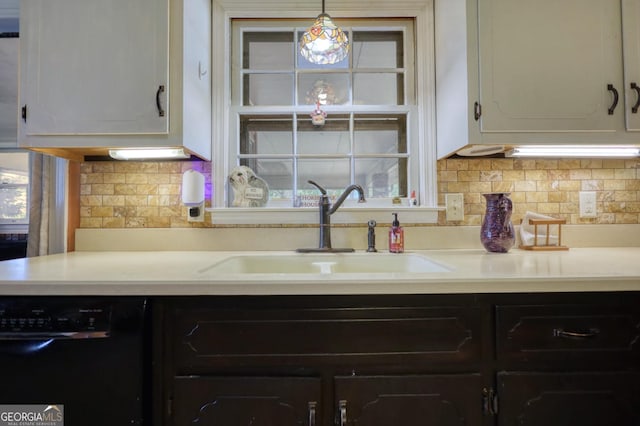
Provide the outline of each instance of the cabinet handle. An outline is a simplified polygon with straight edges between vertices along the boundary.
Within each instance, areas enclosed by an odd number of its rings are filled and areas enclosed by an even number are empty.
[[[619,95],[617,90],[612,84],[608,84],[607,86],[607,90],[612,92],[614,97],[613,102],[609,109],[608,108],[608,113],[609,115],[613,115],[619,99]]]
[[[314,400],[308,403],[309,420],[308,423],[309,426],[315,426],[316,424],[316,408],[317,404]]]
[[[474,105],[474,118],[477,122],[481,116],[482,112],[481,105],[477,102],[475,102]]]
[[[600,330],[596,328],[593,328],[585,330],[575,330],[573,331],[567,330],[561,329],[554,329],[553,332],[554,337],[568,338],[573,339],[583,339],[594,338],[599,334]]]
[[[638,86],[635,82],[631,82],[630,86],[632,90],[635,90],[637,95],[636,101],[635,105],[632,108],[632,113],[638,113],[638,109],[640,108],[640,86]]]
[[[340,400],[339,403],[339,411],[340,419],[339,426],[346,426],[347,424],[347,401],[345,400]]]
[[[162,117],[166,116],[165,115],[165,111],[162,107],[160,100],[160,95],[165,92],[165,87],[164,85],[160,85],[156,93],[156,104],[159,116]]]

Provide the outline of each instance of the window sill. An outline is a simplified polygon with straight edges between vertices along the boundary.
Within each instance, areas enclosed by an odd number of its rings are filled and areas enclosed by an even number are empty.
[[[211,223],[225,225],[288,224],[317,224],[320,220],[317,206],[307,208],[210,208],[206,209],[211,215]],[[438,213],[443,208],[425,207],[415,207],[399,206],[397,207],[371,208],[353,208],[345,207],[341,208],[331,216],[331,223],[336,224],[346,224],[361,223],[366,224],[370,219],[380,223],[392,223],[392,213],[397,212],[401,223],[427,224],[437,223]]]

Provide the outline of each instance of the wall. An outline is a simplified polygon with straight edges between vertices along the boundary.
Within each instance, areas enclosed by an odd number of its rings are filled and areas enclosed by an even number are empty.
[[[640,160],[533,160],[511,159],[448,159],[438,161],[438,203],[443,206],[445,193],[464,193],[465,217],[463,222],[446,222],[444,212],[440,212],[438,225],[458,225],[465,226],[480,225],[485,208],[484,192],[510,192],[514,207],[513,221],[517,224],[528,210],[559,218],[565,218],[568,224],[640,224]],[[207,216],[204,223],[189,223],[186,219],[186,208],[180,203],[180,189],[183,171],[194,169],[205,174],[210,189],[211,163],[201,162],[82,162],[80,169],[80,228],[169,228],[214,227]],[[593,219],[580,218],[578,212],[579,191],[596,191],[598,217]]]

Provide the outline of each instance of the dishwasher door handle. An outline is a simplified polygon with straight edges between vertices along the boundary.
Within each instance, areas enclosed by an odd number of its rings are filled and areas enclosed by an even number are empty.
[[[0,354],[21,355],[26,355],[38,353],[43,351],[52,344],[57,341],[77,341],[79,344],[82,340],[93,339],[100,339],[109,337],[108,331],[93,331],[89,332],[83,331],[78,332],[4,332],[0,333]]]
[[[0,341],[33,340],[58,340],[81,339],[85,339],[108,338],[110,334],[108,330],[84,331],[62,332],[0,332]]]

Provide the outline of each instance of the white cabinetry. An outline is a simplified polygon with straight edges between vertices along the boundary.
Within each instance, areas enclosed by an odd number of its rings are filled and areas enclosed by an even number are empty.
[[[22,113],[19,129],[19,144],[24,147],[43,150],[70,157],[105,153],[108,147],[166,147],[183,146],[193,153],[208,159],[211,151],[210,124],[210,3],[206,0],[111,0],[22,0],[21,5],[21,63],[20,106]]]
[[[615,0],[538,0],[534,2],[505,0],[479,0],[479,58],[482,115],[480,119],[481,132],[524,131],[592,131],[615,130],[621,115],[616,116],[612,106],[615,101],[614,90],[622,91],[622,74],[620,28],[620,4]]]
[[[628,94],[625,99],[626,125],[628,131],[640,131],[640,0],[623,0],[622,4],[624,60],[625,90]],[[640,139],[640,135],[636,138]]]
[[[623,56],[620,0],[541,0],[533,2],[505,0],[436,0],[436,65],[438,157],[447,156],[466,145],[475,144],[518,145],[537,143],[559,144],[564,143],[638,143],[637,136],[625,131],[624,115],[631,101],[629,83],[623,84]],[[638,34],[638,0],[623,0],[636,8],[634,17],[625,17],[625,22],[635,19],[628,26],[633,26],[637,55]],[[633,64],[640,69],[637,58]]]
[[[17,104],[18,82],[18,38],[0,38],[0,148],[15,148],[17,139]]]

